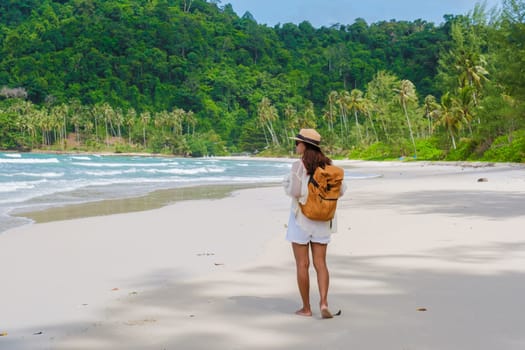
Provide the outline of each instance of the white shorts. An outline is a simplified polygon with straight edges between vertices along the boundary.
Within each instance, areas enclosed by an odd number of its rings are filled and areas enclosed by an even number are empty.
[[[311,242],[323,244],[328,244],[330,241],[330,235],[324,236],[314,236],[306,232],[300,227],[297,225],[294,212],[291,210],[290,214],[286,236],[287,241],[295,243],[305,245]]]

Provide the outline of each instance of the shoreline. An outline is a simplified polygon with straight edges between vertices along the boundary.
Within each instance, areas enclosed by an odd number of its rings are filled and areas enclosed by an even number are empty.
[[[251,184],[232,184],[200,185],[188,187],[180,187],[168,189],[156,190],[140,196],[110,199],[46,208],[41,210],[29,211],[16,211],[9,216],[29,219],[33,221],[32,223],[43,223],[92,217],[138,212],[157,209],[182,201],[207,199],[208,200],[219,199],[231,196],[233,192],[243,189],[265,187],[278,186],[278,184],[266,183],[255,183]]]
[[[108,214],[151,209],[165,205],[171,201],[170,195],[155,193],[158,189],[167,189],[205,186],[209,189],[216,185],[221,186],[225,184],[253,187],[261,186],[267,183],[279,183],[278,177],[273,173],[266,177],[265,172],[260,177],[258,171],[244,178],[245,173],[241,171],[239,176],[229,170],[235,168],[237,159],[231,158],[231,162],[220,159],[186,160],[181,158],[165,159],[156,163],[157,157],[151,157],[146,161],[136,155],[119,157],[118,161],[113,161],[113,157],[99,157],[89,154],[89,158],[76,154],[81,161],[90,160],[111,163],[105,168],[95,164],[78,164],[84,166],[80,172],[88,174],[79,178],[75,175],[75,168],[68,163],[78,162],[77,157],[49,154],[42,156],[38,154],[27,154],[19,160],[8,159],[7,163],[12,163],[15,170],[17,162],[31,166],[31,161],[38,163],[49,163],[58,162],[60,166],[54,167],[52,163],[43,171],[29,170],[19,173],[27,177],[18,180],[16,176],[3,177],[2,190],[7,190],[2,197],[0,232],[4,232],[14,227],[30,224],[32,220],[39,222]],[[197,198],[206,197],[202,190],[189,190],[183,189],[173,191],[173,198],[188,197],[191,191],[196,192]],[[263,164],[266,159],[249,160],[254,169],[259,169],[257,164]],[[124,167],[112,172],[117,163],[126,163]],[[222,172],[231,173],[224,179],[214,173]],[[145,168],[149,163],[154,163],[156,168]],[[133,180],[134,174],[145,179]],[[281,162],[272,162],[276,167],[280,167]],[[171,163],[167,168],[162,168],[165,162]],[[220,168],[214,168],[214,164],[224,164]],[[21,187],[10,196],[8,192]],[[89,169],[88,165],[102,168]],[[121,179],[114,174],[124,174]],[[131,168],[138,162],[136,170]],[[30,161],[22,158],[36,159]],[[46,188],[48,180],[50,185]]]
[[[4,267],[0,292],[0,334],[0,347],[19,350],[62,349],[108,350],[151,349],[210,349],[254,348],[289,349],[349,348],[364,349],[408,348],[436,350],[491,349],[519,350],[525,346],[522,282],[525,277],[525,239],[522,233],[524,224],[525,166],[494,166],[472,167],[442,165],[430,166],[414,163],[369,163],[357,172],[381,174],[379,179],[349,181],[347,191],[338,204],[338,233],[332,236],[327,258],[331,276],[329,303],[333,311],[342,310],[342,315],[330,320],[320,320],[318,309],[310,319],[293,315],[300,302],[295,280],[295,267],[290,246],[284,238],[290,203],[281,188],[275,186],[237,190],[227,197],[176,202],[154,210],[42,223],[13,229],[0,236],[0,264]],[[317,305],[318,300],[315,277],[312,271],[311,303]]]
[[[157,190],[139,196],[100,200],[82,203],[57,206],[34,210],[16,210],[8,214],[12,217],[31,221],[3,230],[0,234],[14,228],[32,224],[99,216],[104,216],[117,214],[137,212],[161,208],[178,201],[205,199],[218,199],[230,196],[234,191],[249,188],[280,186],[280,183],[250,183],[246,184],[208,184]],[[372,161],[344,159],[334,160],[334,164],[346,169],[350,169],[358,174],[363,173],[362,168],[373,170],[378,169],[438,167],[468,169],[486,168],[491,169],[500,169],[505,168],[514,169],[525,168],[525,164],[517,163],[473,162],[456,161],[452,162],[438,161]],[[223,156],[216,159],[237,160],[267,160],[289,162],[298,158],[278,158],[235,156]],[[383,176],[366,170],[363,175],[367,178],[372,179]],[[146,154],[128,154],[125,156],[149,156]],[[85,153],[89,154],[108,155],[101,153]]]
[[[180,155],[152,153],[140,152],[124,152],[120,153],[112,152],[71,151],[35,150],[25,152],[10,150],[2,150],[1,153],[38,154],[90,155],[107,156],[121,156],[154,157],[201,159],[207,159],[211,158],[222,159],[239,159],[260,160],[289,161],[298,158],[294,156],[282,156],[270,157],[254,155],[236,155],[224,156],[194,157],[187,157]],[[454,166],[475,167],[508,166],[524,166],[525,163],[502,162],[492,161],[485,161],[463,160],[454,161],[438,160],[423,160],[401,159],[379,160],[350,159],[348,158],[340,159],[331,158],[334,162],[343,164],[364,163],[374,164],[372,163],[386,164],[390,163],[411,164],[443,165]]]

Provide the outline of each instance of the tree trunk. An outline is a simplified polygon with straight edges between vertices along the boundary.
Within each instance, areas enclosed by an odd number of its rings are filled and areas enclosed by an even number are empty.
[[[367,116],[371,124],[374,134],[376,141],[377,142],[379,141],[377,132],[373,121],[371,116],[369,112],[367,112]]]
[[[361,134],[360,125],[358,121],[358,115],[356,110],[354,110],[354,114],[356,126],[359,139],[360,143],[361,142],[362,138]]]
[[[411,125],[406,107],[406,105],[404,101],[403,102],[403,107],[405,114],[405,115],[409,129],[411,139],[414,149],[414,155],[417,159],[417,152],[414,138],[412,130]]]
[[[454,135],[451,129],[449,127],[449,133],[452,141],[453,147],[453,149],[456,149],[456,144],[455,140]]]

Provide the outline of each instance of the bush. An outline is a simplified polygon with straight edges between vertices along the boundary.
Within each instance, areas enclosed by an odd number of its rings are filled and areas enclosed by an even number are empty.
[[[377,142],[367,147],[359,147],[354,149],[349,152],[348,157],[352,159],[375,160],[381,160],[398,158],[400,154],[400,148],[397,146],[389,145],[382,142]]]
[[[148,145],[152,152],[157,153],[169,153],[171,150],[172,143],[172,139],[163,135],[159,133],[160,134],[153,134],[148,140]]]
[[[417,158],[419,160],[440,160],[444,158],[444,154],[443,150],[439,149],[436,140],[430,139],[426,139],[422,140],[416,140]]]
[[[257,156],[264,157],[279,157],[288,156],[293,157],[297,156],[295,153],[295,146],[293,147],[293,151],[290,147],[286,147],[289,145],[285,145],[281,144],[282,145],[272,145],[269,147],[267,147],[260,152],[257,153]],[[326,150],[323,149],[323,150],[326,154]]]
[[[136,146],[125,143],[116,143],[115,146],[114,153],[132,153],[141,152],[144,150],[140,147],[141,148],[137,148]]]
[[[192,138],[189,143],[189,147],[191,156],[194,157],[202,157],[207,155],[207,148],[204,140],[197,138]]]
[[[509,162],[516,162],[518,163],[525,162],[525,131],[521,130],[515,132],[510,135],[506,135],[496,138],[490,147],[489,150],[484,153],[482,160],[486,161]]]
[[[374,160],[381,160],[396,159],[407,160],[412,159],[413,149],[411,142],[404,140],[399,140],[397,143],[388,144],[381,142],[377,142],[367,147],[358,147],[349,152],[348,157],[353,159]],[[416,141],[417,157],[418,160],[439,160],[444,158],[444,153],[438,146],[438,141],[434,139],[422,139]]]
[[[479,144],[477,141],[469,138],[462,138],[457,145],[457,149],[450,149],[448,154],[446,156],[446,160],[453,161],[458,161],[467,160],[475,158],[475,151]]]
[[[222,156],[227,155],[227,151],[225,146],[219,135],[212,131],[210,131],[204,134],[198,134],[189,138],[187,145],[184,146],[190,151],[192,157],[218,156]]]

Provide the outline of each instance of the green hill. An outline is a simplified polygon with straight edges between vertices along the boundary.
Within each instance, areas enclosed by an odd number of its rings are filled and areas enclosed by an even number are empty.
[[[523,67],[520,42],[524,38],[523,19],[523,1],[507,1],[509,5],[491,21],[479,5],[467,16],[445,16],[446,22],[440,26],[418,20],[413,22],[393,21],[368,24],[360,18],[351,24],[315,28],[306,21],[297,25],[289,23],[271,28],[257,23],[248,12],[240,18],[230,5],[217,2],[173,0],[77,0],[67,1],[0,1],[0,147],[6,149],[31,149],[35,148],[140,150],[188,155],[218,154],[261,151],[283,154],[290,150],[287,137],[303,126],[317,126],[325,137],[327,149],[333,154],[370,158],[382,158],[418,154],[418,158],[482,158],[497,138],[502,136],[515,140],[523,126],[523,82],[515,76]]]

